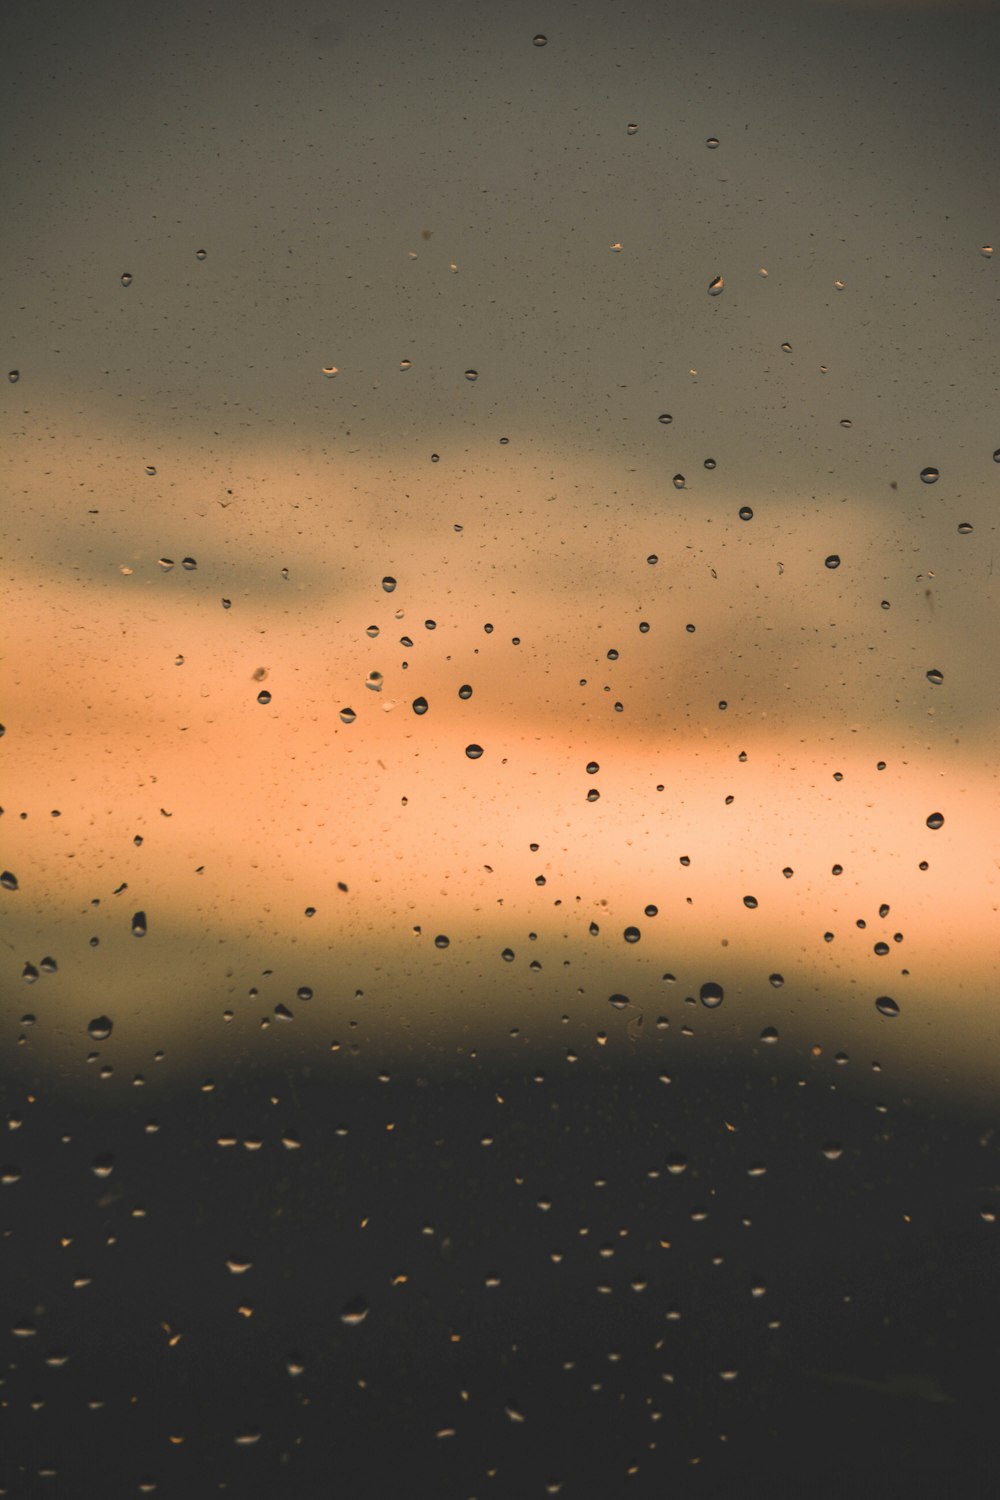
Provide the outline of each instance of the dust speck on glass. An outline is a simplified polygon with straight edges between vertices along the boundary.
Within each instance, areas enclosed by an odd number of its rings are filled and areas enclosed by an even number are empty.
[[[0,48],[7,171],[4,296],[2,762],[0,1280],[4,1308],[0,1496],[567,1496],[993,1493],[1000,1204],[996,538],[1000,479],[995,344],[1000,14],[983,0],[822,0],[569,6],[240,4],[14,3]]]

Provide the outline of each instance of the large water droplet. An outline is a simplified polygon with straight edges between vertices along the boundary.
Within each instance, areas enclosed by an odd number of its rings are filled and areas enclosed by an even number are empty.
[[[640,928],[633,926],[629,926],[624,931],[623,935],[626,943],[632,944],[639,943],[641,936]]]
[[[413,700],[411,707],[415,715],[421,716],[427,713],[428,709],[428,703],[425,697],[421,696]]]
[[[111,1035],[113,1028],[113,1021],[108,1017],[103,1015],[93,1019],[88,1023],[87,1030],[89,1036],[95,1041],[104,1041]]]
[[[741,521],[748,522],[753,519],[754,512],[750,506],[747,505],[740,507],[738,514]]]
[[[724,988],[715,981],[708,981],[701,985],[699,993],[702,1004],[707,1008],[716,1008],[724,1002]]]

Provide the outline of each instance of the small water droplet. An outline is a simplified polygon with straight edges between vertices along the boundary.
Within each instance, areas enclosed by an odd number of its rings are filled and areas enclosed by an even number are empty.
[[[196,258],[200,261],[205,260],[207,256],[207,252],[204,248],[196,250]]]
[[[927,680],[934,685],[939,685],[943,683],[944,673],[937,669],[929,669],[926,673]]]
[[[788,353],[792,352],[792,346],[790,342],[782,342],[781,347],[780,345],[782,351]]]
[[[464,371],[465,379],[471,383],[474,383],[478,378],[478,371],[474,369],[468,369]]]
[[[723,276],[717,276],[710,282],[707,290],[710,296],[718,296],[723,292],[725,284]]]
[[[533,38],[533,45],[537,47],[544,47],[547,43],[547,37],[543,34],[536,34]]]
[[[966,535],[970,534],[974,530],[972,523],[966,522],[958,523],[957,529],[959,534]]]
[[[10,383],[17,383],[20,378],[20,373],[18,369],[13,369],[8,372],[8,379]]]
[[[634,944],[639,942],[641,937],[640,929],[634,926],[629,926],[624,931],[623,936],[625,941],[630,944]]]
[[[626,128],[628,136],[634,136],[637,132],[639,128],[637,123],[628,123]]]
[[[993,254],[993,245],[986,244],[981,247],[981,255],[986,258],[991,258]]]
[[[462,684],[458,690],[458,696],[463,700],[469,700],[473,694],[473,690],[470,684]]]
[[[713,136],[711,136],[706,139],[706,145],[708,149],[717,149],[720,143],[719,139]]]
[[[920,478],[926,484],[933,484],[940,478],[939,470],[934,467],[930,466],[920,470]]]
[[[120,282],[123,287],[127,287],[133,282],[133,277],[131,273],[123,272],[120,277]]]
[[[427,713],[428,709],[428,703],[425,697],[420,696],[412,701],[412,710],[416,715],[421,716]]]
[[[772,1045],[777,1042],[779,1034],[776,1028],[772,1027],[768,1027],[763,1029],[760,1035],[760,1040],[766,1044]]]
[[[835,280],[834,285],[837,290],[843,290],[845,287],[845,281],[837,279],[839,280]]]
[[[397,588],[397,580],[393,577],[388,575],[383,577],[381,586],[386,593],[391,593]]]
[[[926,822],[926,826],[932,830],[938,830],[944,825],[945,819],[943,814],[939,812],[934,812],[927,817]]]
[[[745,895],[743,898],[743,903],[746,908],[751,909],[757,909],[758,905],[758,899],[752,895]]]
[[[833,1141],[827,1141],[821,1148],[822,1153],[825,1158],[832,1161],[840,1159],[843,1154],[843,1147],[840,1143]]]
[[[267,690],[262,690],[257,696],[257,703],[265,706],[271,702],[271,693]]]
[[[344,724],[351,724],[355,721],[357,716],[355,711],[349,707],[345,707],[340,710],[340,718]]]
[[[384,680],[382,672],[376,671],[372,671],[367,674],[365,684],[366,688],[374,692],[381,692]]]
[[[678,1152],[671,1152],[666,1155],[665,1162],[666,1170],[672,1175],[681,1175],[686,1171],[688,1164],[687,1156],[682,1153]]]
[[[89,1036],[95,1041],[104,1041],[111,1035],[113,1028],[113,1021],[108,1017],[104,1015],[92,1019],[88,1024],[87,1031]]]
[[[663,413],[659,415],[658,420],[662,425],[668,425],[672,423],[673,419],[672,415],[668,413]]]
[[[847,429],[852,428],[853,424],[852,420],[848,418],[840,419],[840,423],[841,427]]]
[[[370,1309],[366,1300],[362,1296],[358,1295],[349,1300],[341,1310],[340,1319],[343,1323],[349,1326],[356,1326],[362,1323],[368,1316]]]
[[[465,753],[469,759],[474,760],[481,758],[484,752],[482,747],[477,744],[473,743],[466,746]]]
[[[193,571],[197,569],[197,560],[189,556],[182,559],[182,568],[188,571]]]
[[[841,559],[839,555],[835,554],[830,554],[825,559],[824,565],[827,569],[836,570],[841,565]]]
[[[707,1008],[716,1008],[722,1004],[724,999],[724,988],[715,981],[708,981],[701,985],[699,993],[701,1003]]]
[[[144,937],[147,932],[147,921],[145,911],[138,911],[133,914],[131,924],[132,935],[136,937]]]
[[[740,507],[738,514],[741,521],[747,522],[753,519],[754,512],[750,506],[747,505]]]
[[[338,367],[332,365],[321,367],[323,376],[329,379],[335,378],[339,371]]]
[[[621,1010],[627,1008],[630,1003],[629,999],[625,995],[616,993],[609,996],[608,1003],[617,1010]]]
[[[875,1001],[875,1007],[879,1013],[886,1017],[893,1018],[899,1015],[900,1008],[897,1002],[889,996],[880,996]]]
[[[673,476],[672,483],[677,490],[685,488],[686,484],[685,475],[678,473]]]
[[[0,886],[8,890],[15,891],[19,889],[19,883],[15,874],[9,870],[5,870],[0,875]]]

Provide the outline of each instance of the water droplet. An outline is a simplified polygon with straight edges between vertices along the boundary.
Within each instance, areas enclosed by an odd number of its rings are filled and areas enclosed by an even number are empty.
[[[708,981],[701,985],[699,993],[702,1004],[707,1008],[716,1008],[722,1004],[724,999],[724,988],[715,981]]]
[[[832,1161],[840,1159],[843,1154],[843,1147],[840,1143],[833,1141],[827,1141],[821,1148],[822,1153],[825,1158]]]
[[[988,244],[982,246],[980,252],[983,257],[988,258],[992,257],[993,253],[993,246]]]
[[[768,1027],[763,1029],[760,1035],[760,1040],[766,1044],[772,1045],[777,1042],[779,1034],[776,1028],[772,1027]]]
[[[611,995],[608,1002],[611,1006],[617,1010],[621,1010],[627,1008],[630,1003],[629,999],[625,995],[616,993]]]
[[[411,707],[415,715],[421,716],[427,713],[428,709],[428,704],[427,699],[421,696],[413,700]]]
[[[329,379],[335,378],[339,371],[338,367],[332,365],[321,367],[323,376]]]
[[[963,522],[958,525],[957,529],[959,534],[966,535],[970,534],[974,530],[972,523],[967,522]]]
[[[26,962],[23,967],[21,976],[24,981],[28,983],[33,983],[37,981],[40,976],[37,967],[29,962]]]
[[[874,944],[873,951],[878,956],[885,956],[890,952],[889,945],[886,943],[881,941]]]
[[[366,688],[374,692],[381,692],[383,684],[383,673],[376,671],[370,671],[366,678],[365,684]]]
[[[466,746],[465,753],[469,759],[474,760],[481,758],[484,752],[482,747],[477,744],[473,743]]]
[[[929,669],[926,673],[927,680],[934,685],[939,685],[943,683],[944,675],[939,669]]]
[[[8,372],[8,379],[10,383],[17,383],[20,378],[20,373],[18,369],[13,369]]]
[[[6,869],[0,875],[0,886],[8,890],[15,891],[19,889],[19,883],[16,875]]]
[[[88,1034],[93,1040],[100,1041],[108,1040],[113,1030],[113,1021],[108,1017],[104,1015],[92,1019],[88,1024],[87,1029]]]
[[[1000,464],[1000,448],[999,448],[993,452],[993,461]]]
[[[206,260],[207,255],[206,251],[204,248],[196,250],[196,258],[200,261]]]
[[[94,1158],[91,1167],[93,1174],[99,1178],[104,1179],[111,1175],[114,1168],[114,1158],[112,1153],[103,1153]]]
[[[723,276],[716,276],[709,284],[707,293],[711,296],[717,296],[721,294],[724,289],[725,284]]]
[[[547,37],[542,34],[538,34],[533,37],[533,45],[537,47],[544,47],[547,43]]]
[[[665,1161],[666,1171],[672,1175],[681,1175],[686,1171],[688,1164],[687,1156],[682,1153],[678,1152],[671,1152],[667,1154]]]
[[[783,986],[784,982],[783,976],[779,972],[775,972],[769,975],[769,983],[775,988],[779,988]]]
[[[879,1013],[886,1017],[893,1018],[899,1015],[900,1008],[896,1001],[890,997],[886,996],[880,996],[875,1001],[875,1007]]]
[[[686,484],[685,475],[678,473],[673,476],[672,483],[677,490],[685,488]]]
[[[852,427],[853,423],[851,419],[847,418],[842,418],[844,419],[840,419],[840,424],[842,428],[848,429]]]
[[[837,290],[843,290],[845,287],[845,281],[837,279],[839,280],[835,280],[834,285]]]
[[[157,471],[155,465],[147,465],[145,468],[145,472],[147,476],[152,477],[156,475]]]
[[[262,690],[257,696],[257,702],[262,705],[268,705],[271,701],[271,693],[266,690]]]
[[[639,942],[641,937],[640,929],[634,926],[629,926],[624,931],[623,936],[625,941],[630,944],[634,944]]]
[[[782,342],[781,347],[780,345],[782,351],[788,353],[792,352],[792,346],[790,342]]]
[[[434,943],[435,947],[442,950],[447,949],[450,945],[450,940],[445,934],[439,934],[434,939]]]
[[[458,696],[463,700],[468,700],[473,694],[473,690],[470,684],[462,684],[458,690]]]
[[[827,569],[834,570],[840,567],[841,561],[840,555],[832,554],[826,557],[824,564]]]
[[[43,973],[48,974],[54,973],[58,971],[58,966],[54,958],[48,956],[41,959],[39,967]]]
[[[761,278],[767,278],[769,274],[768,270],[764,267],[760,267],[758,273]]]
[[[436,453],[431,453],[431,463],[438,463],[440,460],[440,456]]]
[[[193,571],[197,569],[197,560],[189,556],[182,559],[182,568],[188,571]]]
[[[945,820],[943,814],[939,812],[934,812],[926,818],[926,826],[932,830],[939,830],[944,824]]]
[[[370,1309],[366,1300],[358,1294],[347,1302],[340,1313],[340,1321],[349,1326],[356,1326],[362,1323],[368,1316]]]
[[[926,467],[920,471],[920,479],[926,484],[934,484],[940,477],[938,468],[933,467]]]
[[[745,505],[745,506],[740,507],[738,514],[741,521],[747,522],[753,519],[754,512],[750,506]]]
[[[133,277],[131,273],[123,272],[120,277],[120,282],[123,287],[127,287],[132,283]]]
[[[708,149],[717,149],[720,143],[719,139],[713,136],[711,136],[706,139],[706,145]]]
[[[144,937],[147,932],[147,921],[145,911],[138,911],[133,914],[131,924],[132,935],[136,937]]]
[[[639,128],[638,123],[628,123],[626,128],[628,136],[632,136],[636,134]]]
[[[673,419],[672,415],[668,413],[661,413],[658,418],[659,423],[663,425],[668,425],[672,423]]]
[[[393,577],[386,575],[382,580],[382,588],[387,593],[391,593],[397,588],[397,580]]]
[[[613,242],[610,248],[615,253],[620,253],[622,249],[622,242]]]
[[[354,710],[348,706],[340,710],[340,718],[344,724],[351,724],[355,721],[357,716]]]
[[[474,383],[478,378],[478,372],[474,369],[467,369],[464,373],[467,381]]]

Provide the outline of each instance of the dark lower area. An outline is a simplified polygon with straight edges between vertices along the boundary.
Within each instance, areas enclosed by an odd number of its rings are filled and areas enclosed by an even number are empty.
[[[424,1079],[401,1073],[382,1083],[369,1060],[343,1057],[254,1077],[243,1067],[215,1085],[95,1083],[90,1100],[9,1075],[3,1086],[8,1110],[23,1121],[2,1147],[21,1179],[0,1190],[5,1494],[81,1497],[172,1496],[443,1497],[789,1494],[992,1495],[993,1430],[998,1410],[998,1237],[997,1148],[987,1119],[926,1108],[825,1059],[798,1058],[785,1071],[758,1057],[738,1067],[674,1066],[667,1086],[647,1056],[626,1062],[553,1063],[500,1070],[463,1058]],[[346,1324],[340,1314],[364,1303],[367,1316]]]

